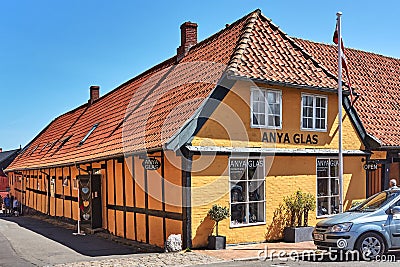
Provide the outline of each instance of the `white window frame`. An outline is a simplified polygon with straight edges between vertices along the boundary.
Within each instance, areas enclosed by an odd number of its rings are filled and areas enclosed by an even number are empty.
[[[302,131],[307,131],[326,132],[327,130],[327,124],[328,116],[327,118],[328,112],[328,96],[326,95],[312,94],[306,93],[302,93],[301,96],[301,110],[300,123],[300,127]],[[303,125],[303,111],[304,103],[303,98],[304,96],[313,98],[313,111],[312,124],[312,128],[305,128]],[[324,129],[322,129],[316,128],[316,98],[324,98],[326,103],[325,108],[325,120]]]
[[[251,87],[250,100],[250,112],[251,128],[258,128],[277,129],[282,129],[282,92],[281,90],[265,88],[256,87],[252,86],[254,87]],[[265,102],[265,118],[264,125],[254,124],[253,117],[253,96],[255,91],[270,92],[278,94],[277,99],[279,99],[280,108],[279,113],[280,122],[279,120],[279,126],[269,126],[268,123],[268,116],[271,115],[278,115],[276,114],[270,114],[269,111],[269,105],[266,99]]]
[[[264,203],[263,207],[263,211],[264,217],[262,222],[249,223],[249,214],[246,214],[246,223],[238,224],[232,224],[231,215],[229,217],[230,224],[230,228],[236,228],[252,226],[259,225],[266,225],[266,189],[265,166],[265,157],[247,157],[233,156],[228,158],[228,170],[229,180],[228,184],[229,196],[229,209],[231,210],[232,203],[231,192],[231,184],[235,182],[240,181],[248,183],[250,181],[263,182],[264,187],[263,192],[264,190],[263,200],[259,201],[249,201],[249,194],[248,185],[246,188],[246,201],[242,202],[238,202],[241,204],[245,204],[248,211],[250,203]],[[251,159],[256,159],[263,160],[263,164],[262,179],[247,180],[249,179],[243,180],[231,180],[231,175],[230,177],[231,172],[230,161],[232,159],[238,159],[247,161]],[[248,177],[248,168],[246,165],[246,177]]]
[[[329,160],[329,165],[332,159],[338,161],[338,157],[317,157],[315,162],[316,166],[316,195],[315,193],[316,199],[316,218],[324,218],[333,216],[336,213],[332,213],[331,207],[331,203],[329,200],[328,214],[324,215],[318,215],[318,199],[321,198],[327,198],[330,200],[335,197],[339,197],[339,203],[342,203],[342,200],[340,198],[340,192],[338,191],[336,195],[332,195],[332,194],[325,196],[318,196],[318,179],[327,179],[329,180],[328,185],[328,192],[331,192],[331,179],[335,179],[339,182],[339,173],[338,175],[334,177],[330,176],[330,168],[328,171],[329,176],[327,177],[318,177],[318,160]],[[338,190],[340,190],[340,183],[338,186]],[[339,166],[336,167],[339,168]]]

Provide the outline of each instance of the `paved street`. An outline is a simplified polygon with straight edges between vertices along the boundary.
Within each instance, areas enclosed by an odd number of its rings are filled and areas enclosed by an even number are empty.
[[[75,236],[71,233],[75,232],[71,229],[51,224],[41,219],[24,216],[22,217],[0,217],[0,266],[51,266],[55,265],[62,266],[164,266],[189,265],[215,262],[217,259],[208,256],[195,253],[149,253],[152,246],[140,245],[129,246],[96,236],[97,235]]]
[[[361,266],[399,266],[400,251],[390,251],[384,260],[379,262],[370,262],[353,260],[345,261],[338,260],[334,261],[327,255],[323,257],[319,255],[315,258],[305,258],[298,260],[291,258],[257,259],[256,255],[265,255],[258,252],[267,245],[277,250],[289,248],[299,251],[296,244],[279,243],[273,244],[258,244],[243,246],[235,246],[222,251],[201,251],[182,253],[159,253],[159,249],[148,245],[132,242],[129,246],[97,235],[73,236],[73,228],[60,224],[49,223],[45,218],[25,216],[21,217],[0,217],[0,266],[55,266],[59,267],[112,266],[187,266],[191,265],[198,266],[213,266],[222,267],[245,266],[259,267],[264,266],[347,266],[356,267]],[[246,255],[251,256],[253,260],[232,261],[231,259],[242,258]],[[307,243],[303,243],[304,249],[311,245]],[[394,260],[398,262],[389,262]]]

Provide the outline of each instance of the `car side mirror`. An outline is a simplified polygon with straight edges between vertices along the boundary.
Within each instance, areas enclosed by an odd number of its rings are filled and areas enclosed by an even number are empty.
[[[391,214],[394,215],[399,215],[400,213],[400,206],[395,206],[391,208]]]

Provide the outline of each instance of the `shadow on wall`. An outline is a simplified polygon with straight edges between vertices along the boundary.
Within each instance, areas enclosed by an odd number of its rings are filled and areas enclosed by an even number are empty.
[[[196,233],[192,241],[192,244],[193,248],[203,248],[207,247],[208,243],[208,238],[211,234],[212,235],[215,224],[215,221],[211,220],[210,216],[208,214],[202,221],[200,225],[198,227],[196,231]]]
[[[275,209],[274,213],[273,218],[270,225],[267,227],[267,231],[265,235],[265,239],[268,241],[275,241],[283,239],[283,234],[284,228],[288,225],[289,221],[289,215],[285,209],[283,204],[280,204],[278,208]]]

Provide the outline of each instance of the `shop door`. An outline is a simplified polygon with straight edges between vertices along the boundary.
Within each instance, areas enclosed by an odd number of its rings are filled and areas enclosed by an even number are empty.
[[[80,209],[81,221],[84,224],[89,224],[92,229],[98,228],[102,228],[102,220],[101,197],[101,175],[83,175],[79,177],[79,205]]]
[[[382,171],[383,173],[382,164],[378,164],[378,168],[375,170],[367,170],[367,197],[368,197],[374,194],[383,190],[384,190],[384,185]]]
[[[92,205],[92,229],[99,228],[103,227],[102,226],[102,210],[101,189],[101,176],[99,175],[92,175],[91,183]]]

